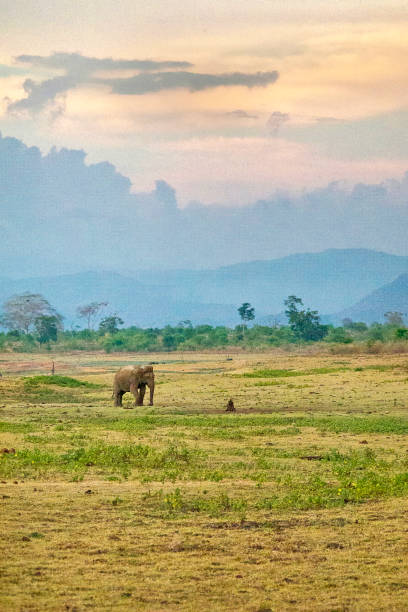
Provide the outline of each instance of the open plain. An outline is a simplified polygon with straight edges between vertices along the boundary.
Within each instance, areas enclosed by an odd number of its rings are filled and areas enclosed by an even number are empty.
[[[1,579],[0,609],[32,612],[50,610],[207,610],[284,611],[408,610],[408,355],[306,355],[277,352],[267,353],[69,354],[0,354],[0,419]],[[122,365],[154,363],[156,378],[155,405],[126,410],[114,407],[111,397],[113,373]],[[229,399],[233,399],[237,413],[224,413]],[[123,404],[130,407],[133,398],[126,393]],[[55,376],[49,376],[52,358],[55,362]]]

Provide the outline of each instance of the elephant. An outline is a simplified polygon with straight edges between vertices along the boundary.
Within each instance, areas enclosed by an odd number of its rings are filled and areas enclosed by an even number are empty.
[[[124,393],[131,392],[135,398],[135,406],[142,406],[147,385],[150,391],[150,398],[149,405],[153,406],[154,387],[155,385],[153,367],[149,365],[144,367],[130,366],[126,366],[122,368],[115,374],[112,397],[114,397],[114,406],[122,406],[122,400]]]

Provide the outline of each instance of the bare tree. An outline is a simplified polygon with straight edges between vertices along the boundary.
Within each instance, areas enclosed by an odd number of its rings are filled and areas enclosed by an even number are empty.
[[[10,297],[3,305],[3,313],[0,319],[0,324],[7,329],[21,331],[25,333],[29,333],[35,325],[36,320],[41,317],[54,317],[61,327],[63,317],[50,304],[41,294],[35,294],[27,292],[22,294]]]
[[[93,322],[97,316],[102,310],[104,308],[108,305],[108,302],[93,302],[87,305],[79,306],[77,309],[77,313],[80,318],[86,319],[87,325],[88,330],[92,329]]]
[[[396,311],[389,311],[384,314],[384,316],[387,324],[390,325],[397,327],[404,327],[403,313]]]

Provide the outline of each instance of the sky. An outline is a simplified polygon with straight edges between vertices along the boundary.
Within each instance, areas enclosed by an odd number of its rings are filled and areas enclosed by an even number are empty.
[[[158,0],[143,3],[132,0],[0,0],[0,131],[3,137],[15,137],[47,156],[51,148],[85,150],[87,165],[109,161],[121,175],[129,178],[131,193],[155,193],[156,181],[163,181],[177,193],[177,207],[184,210],[193,201],[205,206],[249,207],[259,200],[272,200],[281,191],[298,198],[339,181],[351,193],[356,184],[379,185],[391,180],[403,182],[408,166],[408,5],[406,0],[253,0],[245,2],[234,0]],[[309,249],[317,248],[316,242],[310,242]]]

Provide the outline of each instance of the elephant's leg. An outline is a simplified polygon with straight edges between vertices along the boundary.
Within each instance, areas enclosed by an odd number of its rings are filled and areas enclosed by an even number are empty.
[[[118,407],[122,406],[122,399],[124,392],[121,390],[117,388],[114,388],[113,394],[114,400],[114,405]]]
[[[154,382],[152,382],[149,386],[150,396],[149,406],[153,406],[154,388]]]
[[[134,397],[135,399],[135,406],[139,405],[139,391],[137,383],[132,383],[130,386],[130,391]]]
[[[137,405],[142,406],[143,406],[144,399],[146,388],[146,384],[144,383],[140,383],[139,388],[139,392],[137,401]]]

